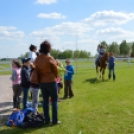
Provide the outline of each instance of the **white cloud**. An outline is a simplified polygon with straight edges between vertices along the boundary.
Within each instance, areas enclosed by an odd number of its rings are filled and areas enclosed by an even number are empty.
[[[65,16],[60,13],[52,13],[48,14],[44,13],[41,13],[36,16],[39,18],[43,18],[56,19],[65,19],[67,17]]]
[[[113,11],[103,11],[101,12],[97,12],[91,15],[90,17],[83,20],[81,21],[83,22],[90,25],[96,26],[100,26],[113,25],[121,25],[126,23],[129,22],[129,21],[134,19],[134,13],[117,12]]]
[[[34,3],[39,4],[49,4],[47,5],[54,3],[58,2],[56,1],[58,0],[38,0]]]
[[[24,34],[24,32],[20,31],[15,31],[18,29],[16,27],[12,26],[7,27],[5,26],[0,26],[0,39],[19,39],[23,38]]]
[[[46,37],[50,38],[62,36],[67,35],[76,36],[76,33],[78,37],[80,37],[84,36],[84,33],[86,33],[92,30],[92,28],[87,25],[80,23],[66,22],[64,22],[58,25],[56,25],[52,27],[48,27],[42,30],[33,31],[31,34],[32,36],[40,38]]]
[[[133,40],[134,34],[134,32],[130,31],[127,31],[119,27],[118,28],[111,27],[109,28],[104,29],[100,30],[99,29],[96,33],[98,37],[99,36],[100,38],[100,36],[104,38],[105,39],[110,39],[114,41],[118,40],[122,40],[126,39],[127,41],[131,40],[129,41]]]

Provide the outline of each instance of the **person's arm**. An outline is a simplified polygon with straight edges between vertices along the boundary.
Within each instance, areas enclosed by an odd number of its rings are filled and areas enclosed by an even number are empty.
[[[12,81],[15,81],[17,77],[17,72],[14,70],[13,70],[11,78]]]
[[[74,75],[74,67],[72,65],[70,70],[67,70],[68,74]]]
[[[58,76],[58,71],[56,63],[56,62],[51,56],[50,61],[52,71],[57,79]]]

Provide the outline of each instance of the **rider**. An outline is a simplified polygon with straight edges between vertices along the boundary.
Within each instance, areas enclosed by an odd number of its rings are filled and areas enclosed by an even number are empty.
[[[99,46],[97,50],[98,54],[98,56],[96,60],[97,64],[98,62],[102,56],[106,51],[104,45],[102,44],[100,45]]]

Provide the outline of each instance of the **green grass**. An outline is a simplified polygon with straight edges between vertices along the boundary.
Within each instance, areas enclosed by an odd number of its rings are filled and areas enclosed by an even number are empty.
[[[133,73],[134,71],[134,67],[132,64],[129,68],[127,64],[123,67],[119,66],[116,67],[116,74],[117,78],[116,81],[111,80],[107,80],[107,75],[108,70],[106,70],[106,79],[103,83],[100,79],[96,80],[95,76],[96,76],[95,70],[91,69],[87,69],[79,68],[76,73],[74,77],[74,83],[73,90],[74,88],[75,97],[71,99],[64,100],[59,103],[59,120],[61,120],[63,124],[54,126],[51,125],[45,126],[42,128],[30,128],[28,129],[12,128],[4,126],[0,127],[0,133],[3,134],[60,134],[115,134],[133,134],[134,132],[134,83],[133,85],[134,77]],[[63,95],[63,89],[60,96],[61,98]],[[42,112],[42,108],[40,106],[39,110]]]

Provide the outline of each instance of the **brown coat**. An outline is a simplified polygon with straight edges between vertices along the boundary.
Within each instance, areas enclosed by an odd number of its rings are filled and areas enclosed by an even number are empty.
[[[39,79],[39,83],[51,82],[55,82],[58,74],[57,65],[55,59],[51,56],[46,55],[42,54],[40,55],[36,58],[35,62],[34,62],[38,72]]]

